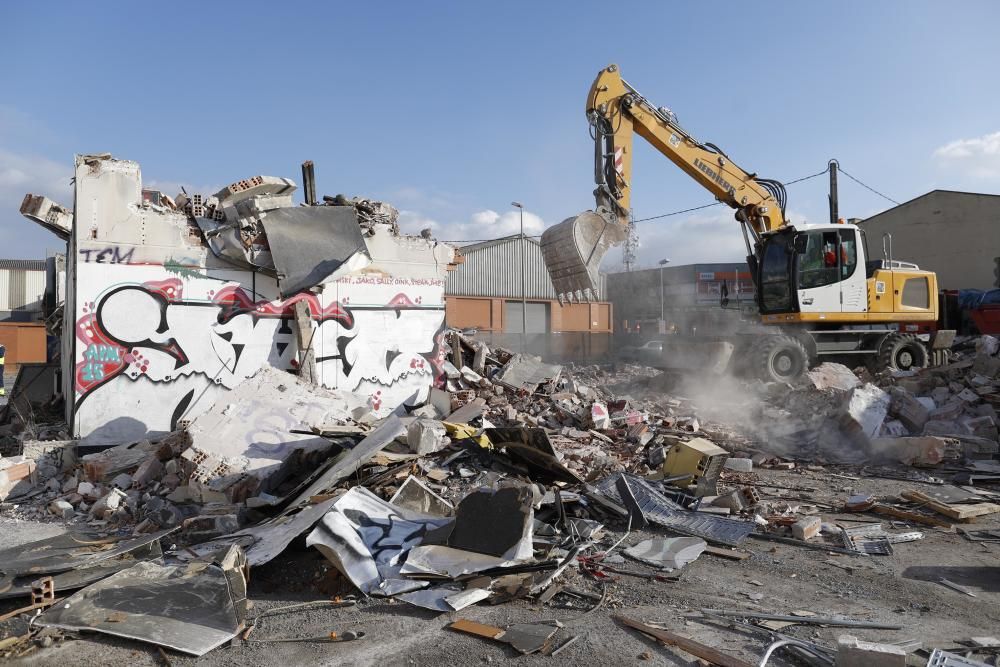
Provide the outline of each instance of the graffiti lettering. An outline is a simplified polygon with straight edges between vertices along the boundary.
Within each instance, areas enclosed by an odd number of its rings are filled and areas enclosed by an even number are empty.
[[[121,358],[119,352],[119,348],[109,345],[100,344],[94,345],[93,344],[88,346],[84,353],[84,359],[92,362],[96,361],[101,362],[120,362]]]
[[[304,302],[313,327],[312,337],[318,382],[327,388],[345,390],[367,397],[372,410],[381,417],[400,405],[415,405],[425,400],[431,386],[442,383],[444,355],[444,311],[441,287],[431,285],[401,286],[387,282],[378,285],[336,286],[321,293],[304,292],[284,299],[261,298],[261,294],[276,293],[276,285],[257,282],[256,291],[241,283],[133,263],[127,269],[90,267],[91,286],[106,286],[77,301],[74,418],[81,433],[103,430],[120,437],[146,437],[146,432],[170,432],[181,422],[195,418],[264,365],[293,370],[299,361],[294,308]],[[105,275],[118,271],[143,274],[144,282],[110,281]],[[281,424],[279,428],[294,428],[295,424]],[[270,447],[265,437],[258,446]]]
[[[136,248],[131,248],[124,252],[117,246],[110,246],[102,249],[81,249],[79,252],[85,262],[92,263],[130,264]]]

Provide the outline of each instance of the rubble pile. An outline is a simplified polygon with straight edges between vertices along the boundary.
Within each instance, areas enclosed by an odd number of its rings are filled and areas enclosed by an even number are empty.
[[[377,419],[365,397],[321,388],[289,373],[265,367],[206,412],[170,435],[86,453],[72,442],[29,442],[20,456],[0,458],[0,499],[8,516],[65,523],[72,532],[0,552],[0,597],[33,596],[27,612],[40,614],[22,640],[0,644],[0,655],[26,655],[61,631],[92,631],[136,639],[198,656],[252,630],[246,591],[252,569],[274,560],[299,536],[324,557],[349,591],[454,615],[476,604],[528,599],[536,605],[586,603],[592,611],[607,603],[611,583],[622,577],[675,582],[704,555],[736,562],[750,557],[758,540],[851,557],[890,556],[897,545],[921,540],[926,532],[1000,511],[989,485],[1000,482],[994,397],[1000,402],[1000,345],[986,347],[939,368],[865,379],[838,364],[821,364],[800,387],[745,385],[740,391],[757,412],[754,421],[726,424],[710,419],[697,400],[663,391],[670,379],[642,366],[558,366],[450,331],[442,381],[421,404]],[[460,616],[448,627],[509,645],[519,653],[556,653],[576,639],[548,621],[489,627]],[[830,471],[820,463],[861,463],[836,474],[846,482],[871,476],[934,482],[892,497],[859,493],[843,482],[824,496],[811,480]],[[92,608],[109,587],[126,600],[154,590],[190,599],[174,606],[155,628],[134,605]],[[761,471],[787,471],[798,478],[778,483],[760,477]],[[623,617],[623,622],[650,634],[669,632]],[[201,621],[192,606],[211,606],[213,618]],[[957,486],[929,475],[947,467]],[[859,651],[862,643],[844,642],[839,651]],[[832,517],[870,516],[860,524]],[[703,609],[709,619],[732,612]],[[839,649],[813,643],[830,656]],[[693,642],[690,651],[711,649]]]

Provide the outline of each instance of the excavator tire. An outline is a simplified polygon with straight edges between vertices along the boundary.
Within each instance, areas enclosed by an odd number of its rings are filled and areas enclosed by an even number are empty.
[[[752,348],[750,369],[754,376],[766,382],[789,382],[793,381],[805,373],[808,368],[808,354],[803,344],[796,338],[784,335],[767,335]]]
[[[900,334],[896,333],[886,336],[880,346],[876,364],[878,370],[898,370],[902,371],[918,369],[928,366],[929,354],[926,346],[916,336],[909,334]]]

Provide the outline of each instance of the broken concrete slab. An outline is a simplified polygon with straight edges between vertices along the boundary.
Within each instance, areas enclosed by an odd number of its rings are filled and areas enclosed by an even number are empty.
[[[248,564],[253,567],[267,563],[283,551],[294,538],[306,532],[326,514],[336,501],[337,497],[328,497],[317,502],[315,499],[329,493],[339,482],[353,474],[377,453],[404,434],[405,429],[399,417],[392,415],[351,449],[334,460],[332,465],[295,497],[286,509],[273,518],[225,537],[190,547],[185,551],[199,555],[209,554],[222,547],[237,543],[245,549]]]
[[[533,393],[540,384],[556,380],[562,371],[562,366],[542,362],[540,358],[527,355],[516,354],[502,369],[496,378],[497,382],[509,388]]]
[[[635,559],[661,569],[669,571],[681,568],[687,564],[696,560],[707,547],[707,543],[703,539],[690,537],[678,537],[674,538],[656,538],[642,541],[628,548],[624,549],[623,553]]]
[[[310,434],[310,426],[314,424],[345,423],[369,413],[367,399],[350,393],[326,389],[306,383],[287,373],[269,366],[263,368],[225,395],[212,408],[195,419],[188,428],[192,445],[182,455],[195,466],[190,483],[193,489],[224,493],[228,501],[239,502],[262,491],[269,492],[291,472],[284,467],[292,461],[308,465],[310,453],[315,455],[314,463],[323,459],[332,446],[326,438]]]
[[[891,413],[911,432],[919,433],[923,428],[929,417],[930,410],[913,395],[901,389],[896,389],[891,394],[892,398],[890,408]]]
[[[876,436],[888,413],[890,402],[890,396],[880,388],[872,384],[868,384],[851,390],[842,406],[842,422],[849,433],[858,435],[865,439],[869,439]]]
[[[447,432],[442,422],[436,420],[422,418],[414,421],[407,427],[407,444],[411,452],[420,455],[430,454],[440,449],[445,440]]]
[[[808,540],[819,535],[821,528],[822,521],[820,516],[807,516],[795,522],[791,527],[792,534],[795,539],[802,540]]]
[[[843,635],[838,638],[838,646],[836,662],[837,667],[905,667],[907,652],[899,646],[865,641],[850,635]]]
[[[832,389],[843,391],[848,391],[860,386],[860,380],[850,369],[842,364],[830,362],[825,362],[818,365],[806,373],[808,379],[817,390]]]
[[[893,437],[874,438],[871,443],[873,453],[882,458],[896,461],[909,465],[915,465],[932,466],[941,463],[945,458],[949,440],[942,437],[930,436]]]
[[[36,622],[39,626],[78,631],[93,631],[152,643],[196,656],[200,656],[232,639],[243,629],[247,615],[247,567],[244,555],[238,547],[232,547],[216,561],[203,563],[200,567],[142,562],[87,587],[50,608]]]
[[[16,497],[26,494],[34,487],[38,480],[36,473],[36,464],[34,460],[23,455],[9,457],[0,457],[0,502],[10,497]]]

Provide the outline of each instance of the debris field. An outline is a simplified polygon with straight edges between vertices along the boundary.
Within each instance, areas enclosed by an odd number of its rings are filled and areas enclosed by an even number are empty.
[[[378,416],[365,397],[320,386],[266,365],[197,417],[165,436],[97,449],[69,439],[61,423],[7,424],[0,467],[0,525],[7,536],[0,555],[0,657],[40,664],[75,664],[100,659],[142,664],[270,664],[281,661],[359,664],[478,664],[521,657],[571,663],[748,664],[875,665],[999,664],[1000,471],[996,406],[1000,404],[1000,342],[987,336],[957,341],[947,366],[874,376],[833,363],[820,364],[796,386],[666,374],[641,366],[563,366],[488,345],[457,330],[447,331],[443,382],[421,403]],[[280,413],[281,427],[261,427]]]

